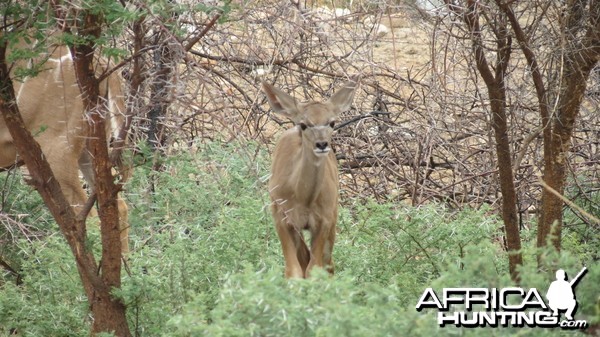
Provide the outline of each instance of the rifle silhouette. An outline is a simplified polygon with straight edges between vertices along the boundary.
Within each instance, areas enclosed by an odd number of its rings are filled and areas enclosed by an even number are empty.
[[[582,269],[569,283],[572,288],[576,287],[575,286],[580,280],[587,272],[587,268],[584,266]]]

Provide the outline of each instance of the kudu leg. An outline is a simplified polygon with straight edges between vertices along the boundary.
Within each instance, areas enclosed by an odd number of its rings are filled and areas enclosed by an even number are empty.
[[[334,273],[334,263],[332,253],[333,248],[335,239],[335,229],[336,228],[332,229],[328,239],[327,240],[326,245],[324,251],[324,260],[323,260],[325,267],[325,268],[332,276]]]
[[[304,278],[305,272],[310,260],[310,253],[296,229],[285,221],[283,216],[280,215],[277,210],[273,210],[273,214],[275,221],[275,225],[280,241],[284,258],[285,268],[285,278]]]
[[[301,266],[303,274],[303,277],[307,277],[306,272],[311,259],[311,254],[302,236],[302,233],[294,229],[293,228],[294,234],[293,232],[294,242],[296,246],[298,260]]]
[[[67,201],[73,206],[75,206],[76,213],[82,210],[87,198],[85,191],[82,186],[79,179],[79,173],[77,169],[77,163],[66,158],[55,158],[55,156],[48,156],[48,161],[56,179],[59,183]]]
[[[311,249],[311,253],[312,257],[306,271],[306,277],[309,277],[311,271],[315,266],[323,268],[333,275],[334,271],[332,253],[335,236],[335,227],[326,225],[316,227],[320,229],[316,231],[312,234]]]
[[[120,239],[121,243],[121,250],[123,255],[129,253],[129,243],[128,236],[129,232],[128,213],[128,207],[126,202],[119,196],[117,200],[119,216]]]
[[[87,150],[83,150],[79,159],[78,164],[79,168],[83,175],[84,179],[88,185],[89,189],[93,191],[95,180],[94,173],[92,165],[92,160],[91,156]],[[98,215],[96,209],[92,207],[89,215],[93,217],[97,217]]]

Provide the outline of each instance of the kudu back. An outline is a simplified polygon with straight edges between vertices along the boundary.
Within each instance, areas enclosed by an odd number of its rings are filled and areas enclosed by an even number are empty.
[[[27,129],[33,134],[48,162],[68,201],[80,210],[88,198],[79,178],[80,169],[89,186],[93,188],[94,178],[90,155],[86,148],[86,139],[88,135],[88,125],[80,92],[75,75],[74,64],[67,46],[52,46],[47,54],[48,59],[43,66],[43,70],[36,76],[26,78],[22,81],[14,81],[15,92],[17,103]],[[109,114],[106,119],[107,135],[116,134],[116,126],[123,124],[125,105],[120,80],[117,74],[112,74],[100,85],[101,95],[107,99]],[[3,119],[0,118],[0,168],[6,168],[20,164],[12,138]],[[127,204],[119,197],[118,202],[121,232],[122,249],[123,253],[128,252]]]
[[[305,278],[309,276],[312,268],[316,266],[324,268],[333,274],[334,266],[332,255],[335,237],[338,212],[338,187],[339,183],[336,159],[331,147],[333,129],[338,116],[351,107],[356,85],[354,81],[346,82],[328,101],[301,103],[296,101],[292,96],[266,83],[261,84],[273,111],[288,118],[295,123],[294,127],[284,132],[277,143],[272,158],[272,174],[268,185],[272,206],[272,214],[281,243],[285,264],[285,277]],[[311,238],[310,249],[306,245],[302,234],[302,230],[309,230]]]

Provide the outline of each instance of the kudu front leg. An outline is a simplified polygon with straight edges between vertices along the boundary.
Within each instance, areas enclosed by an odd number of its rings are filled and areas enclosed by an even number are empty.
[[[285,278],[305,278],[305,270],[306,270],[310,260],[310,253],[298,231],[290,224],[286,222],[283,216],[274,211],[275,225],[280,241],[284,258],[285,268]]]
[[[283,254],[284,258],[285,268],[285,278],[304,278],[304,269],[297,254],[298,250],[295,243],[294,233],[288,225],[284,224],[277,224],[277,232],[280,239]]]
[[[306,277],[309,277],[311,271],[315,266],[323,268],[333,275],[334,269],[332,253],[335,237],[335,227],[330,225],[322,225],[312,234],[311,249],[311,259],[306,271]]]

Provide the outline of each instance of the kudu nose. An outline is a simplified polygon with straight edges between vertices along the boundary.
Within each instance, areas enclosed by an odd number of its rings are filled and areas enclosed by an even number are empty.
[[[327,149],[328,145],[328,142],[316,142],[315,144],[316,148],[320,149],[318,150],[323,150]]]

